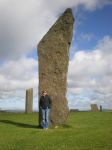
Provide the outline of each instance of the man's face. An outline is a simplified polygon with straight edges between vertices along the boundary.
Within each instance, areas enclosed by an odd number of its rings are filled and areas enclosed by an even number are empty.
[[[47,93],[45,90],[43,93],[43,95],[44,97]]]

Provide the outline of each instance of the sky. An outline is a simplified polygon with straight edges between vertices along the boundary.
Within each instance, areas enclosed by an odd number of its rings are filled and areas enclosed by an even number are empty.
[[[103,108],[108,109],[112,109],[112,42],[112,0],[53,0],[55,1],[49,0],[0,0],[0,109],[13,110],[24,110],[25,106],[25,99],[26,89],[33,88],[34,93],[33,94],[34,99],[33,104],[33,109],[38,111],[38,60],[37,45],[41,39],[64,11],[68,8],[72,8],[73,14],[75,19],[72,42],[70,49],[70,57],[68,69],[67,82],[67,93],[68,105],[70,109],[73,108],[75,109],[86,110],[90,109],[90,105],[95,103],[99,107],[101,104]]]

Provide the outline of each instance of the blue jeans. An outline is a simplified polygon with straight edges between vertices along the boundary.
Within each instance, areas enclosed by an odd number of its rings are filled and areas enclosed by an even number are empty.
[[[42,109],[42,127],[44,128],[48,128],[49,126],[49,115],[50,109],[48,108],[46,109]]]

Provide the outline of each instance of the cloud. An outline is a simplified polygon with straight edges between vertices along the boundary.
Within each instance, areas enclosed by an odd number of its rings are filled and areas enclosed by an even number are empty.
[[[58,17],[65,9],[69,7],[73,7],[78,8],[79,4],[86,8],[85,9],[89,10],[93,10],[99,7],[103,7],[105,5],[112,3],[111,1],[107,0],[93,0],[95,1],[89,0],[60,0],[53,0],[55,1],[49,0],[20,0],[0,0],[0,53],[1,59],[16,59],[24,55],[36,47],[36,46],[39,41],[52,25]]]
[[[16,98],[23,99],[25,98],[25,95],[26,89],[33,88],[34,90],[34,96],[36,96],[38,91],[38,76],[37,72],[38,68],[37,64],[38,65],[37,61],[32,58],[23,57],[17,60],[11,60],[6,63],[2,64],[0,68],[0,99],[9,99],[13,98],[18,99]]]
[[[43,1],[27,0],[19,0],[21,1],[9,0],[11,1],[4,0],[4,2],[2,1],[0,9],[0,52],[1,58],[11,58],[16,59],[20,57],[30,51],[31,51],[31,49],[35,48],[38,42],[42,37],[48,29],[50,25],[55,19],[51,12],[50,11],[46,9],[43,3]],[[49,15],[49,19],[48,21],[48,17]]]
[[[66,9],[68,7],[73,7],[71,8],[75,7],[76,8],[81,5],[84,7],[86,8],[84,9],[90,10],[94,10],[94,9],[103,7],[105,5],[112,4],[111,0],[93,0],[95,1],[89,0],[69,0],[71,1],[65,0],[63,0],[59,1],[61,0],[57,0],[51,1],[53,0],[48,0],[47,3],[47,4],[50,9],[51,10],[57,12],[58,10],[58,12],[63,9]]]
[[[83,40],[84,41],[88,41],[88,42],[94,39],[94,35],[92,34],[86,34],[82,33],[79,37],[79,40],[82,41]]]
[[[74,105],[81,108],[83,102],[83,108],[89,108],[89,105],[92,103],[97,103],[98,105],[102,104],[105,107],[112,108],[112,96],[111,92],[112,86],[112,58],[112,38],[107,36],[106,36],[101,40],[99,41],[97,45],[93,51],[84,51],[84,50],[76,52],[69,64],[68,83],[68,95],[72,95],[72,97],[68,99],[71,103],[70,102],[70,107],[73,107]]]

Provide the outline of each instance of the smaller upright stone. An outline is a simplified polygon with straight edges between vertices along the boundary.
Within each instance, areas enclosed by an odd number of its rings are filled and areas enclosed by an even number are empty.
[[[100,105],[100,112],[102,112],[102,105]]]
[[[25,112],[28,113],[32,113],[33,109],[33,88],[29,89],[27,89],[26,92],[26,105]]]
[[[99,111],[98,106],[97,108],[97,104],[91,104],[91,110],[92,112],[96,112]]]

